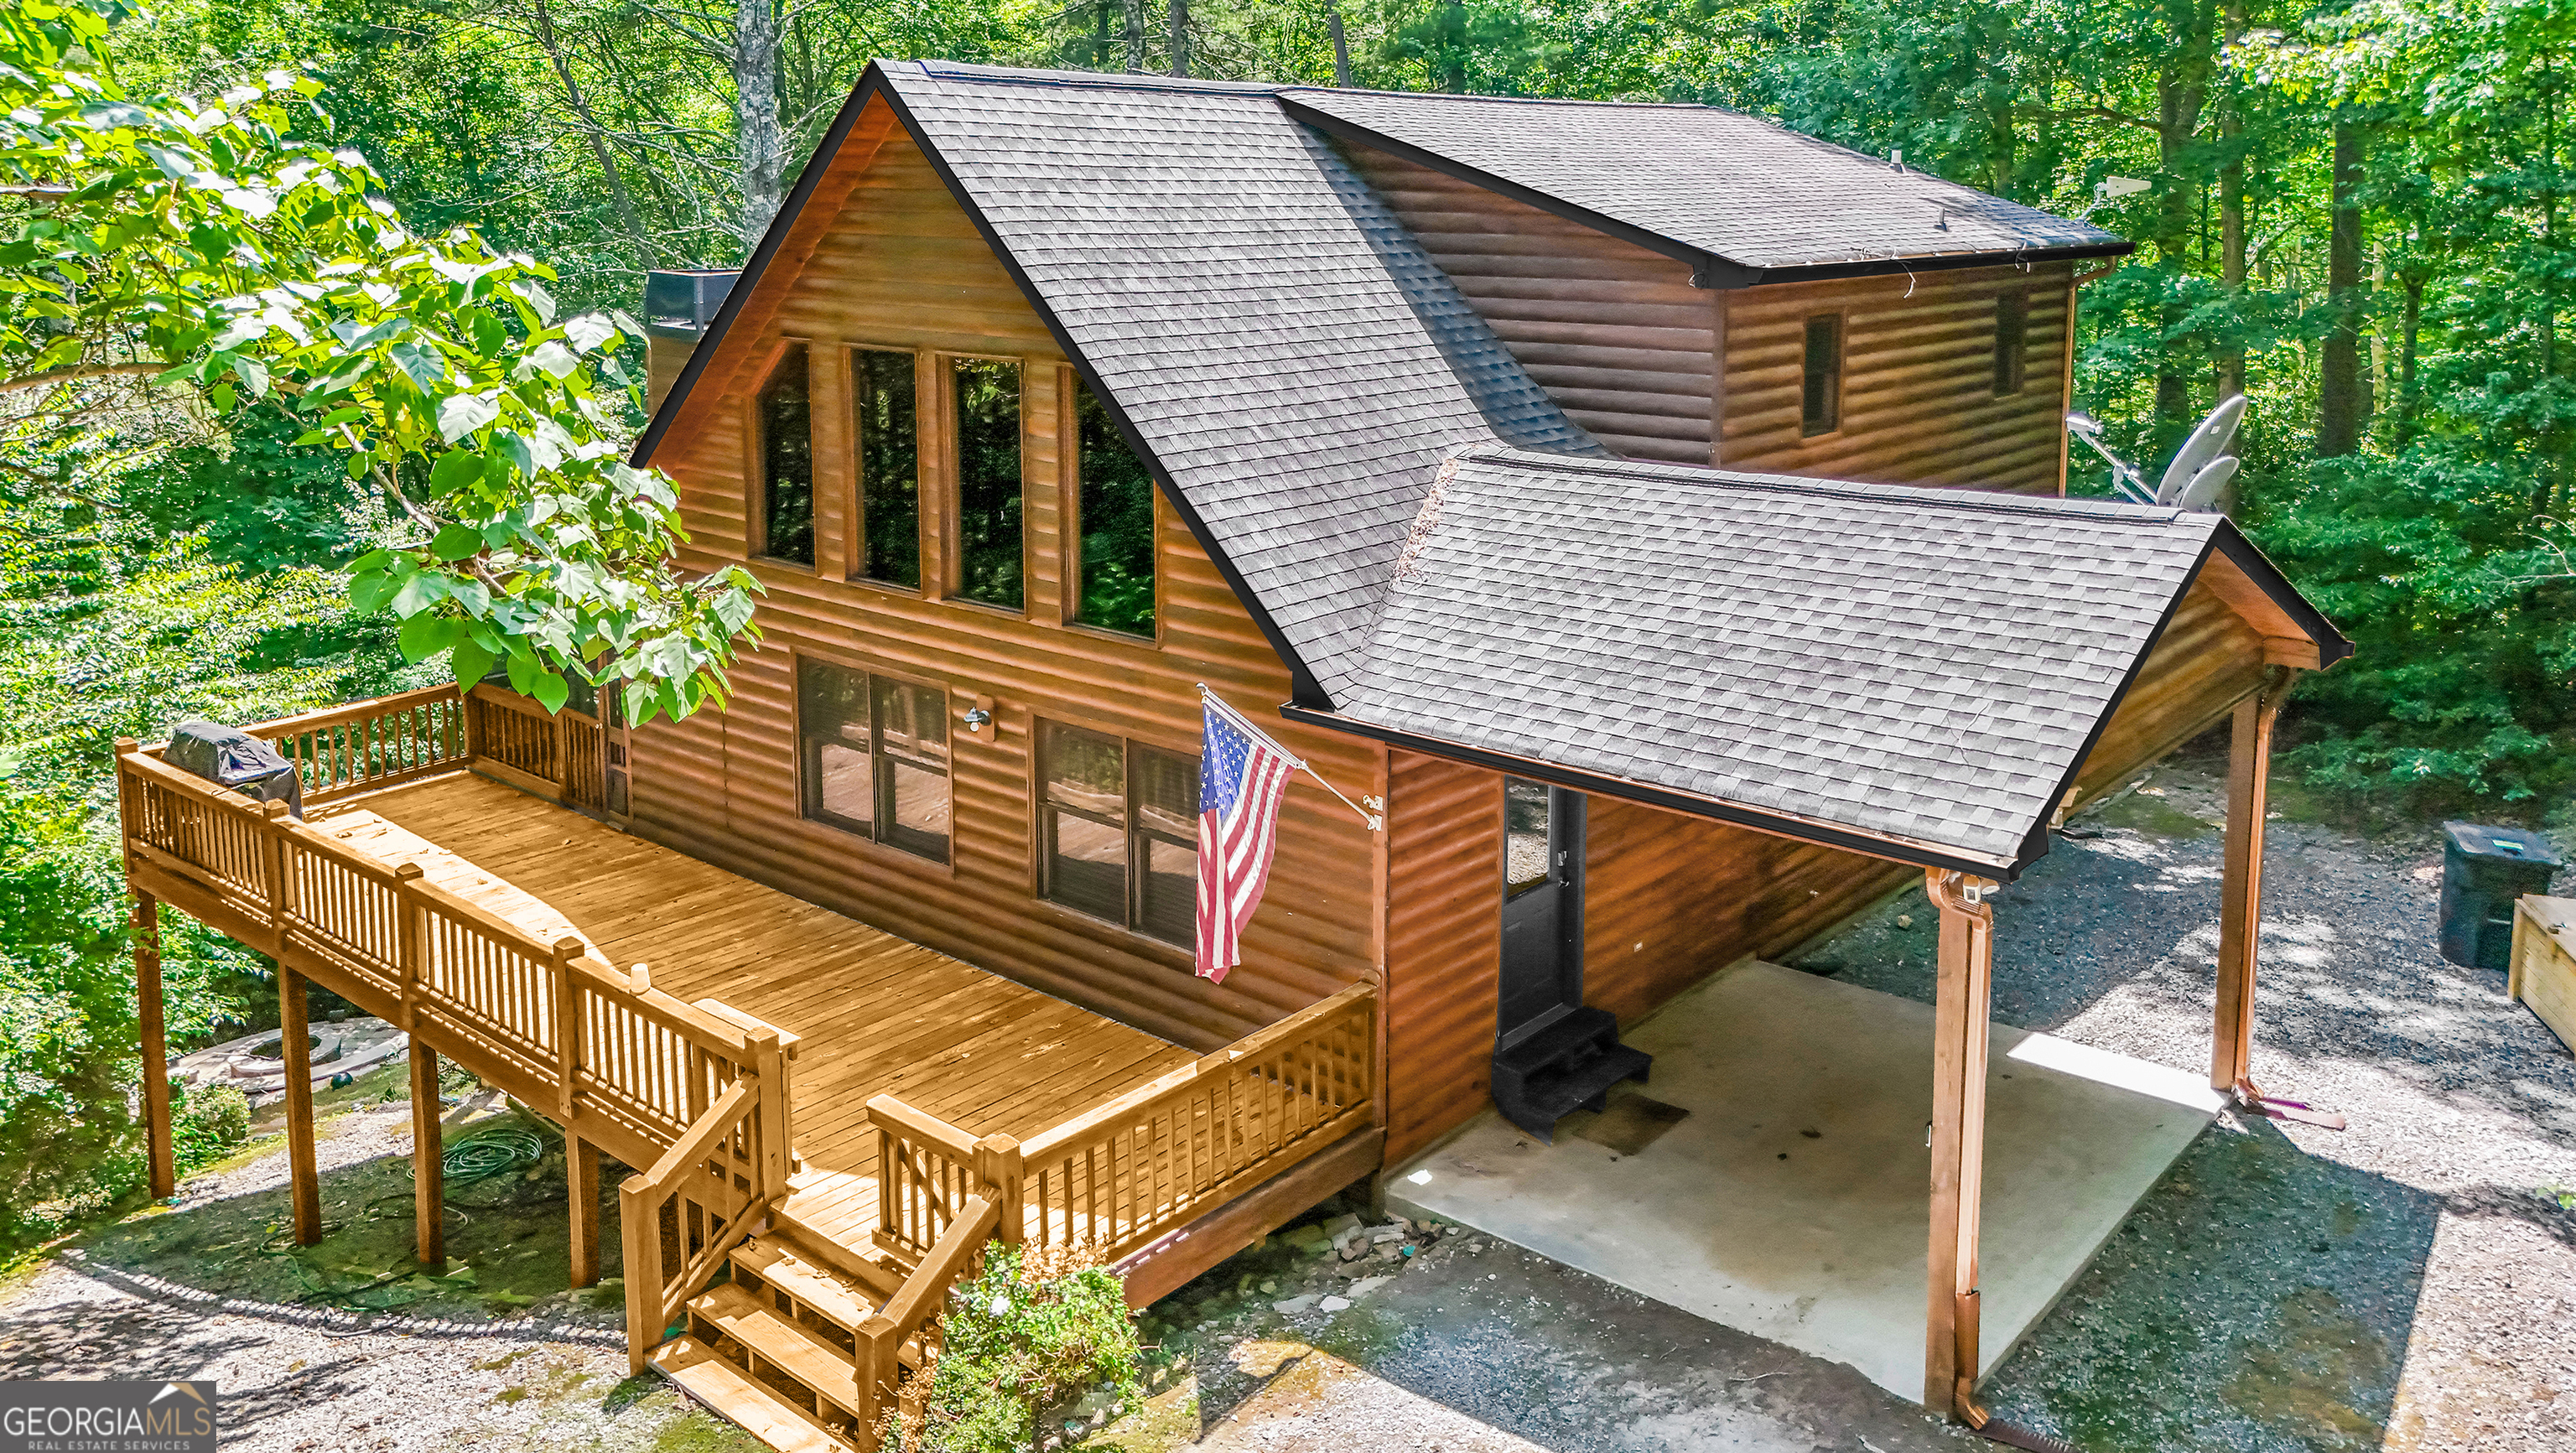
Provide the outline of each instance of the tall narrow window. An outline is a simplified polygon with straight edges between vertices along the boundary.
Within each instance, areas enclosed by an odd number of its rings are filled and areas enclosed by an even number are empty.
[[[1085,385],[1078,387],[1080,594],[1076,619],[1081,623],[1143,636],[1154,634],[1155,593],[1154,486],[1144,465],[1127,446],[1098,397]]]
[[[1993,367],[1993,391],[1998,397],[2021,392],[2026,380],[2027,295],[2020,292],[2008,292],[1997,296],[1996,303]]]
[[[959,596],[971,600],[1018,610],[1023,604],[1022,551],[1021,367],[1017,362],[958,358],[951,363],[956,435]]]
[[[1041,894],[1050,900],[1178,946],[1194,941],[1198,865],[1197,842],[1198,764],[1195,758],[1056,723],[1040,723]]]
[[[756,409],[760,466],[759,495],[760,555],[809,566],[814,562],[812,445],[807,353],[803,344],[790,345],[758,392]]]
[[[798,722],[802,808],[804,816],[941,863],[950,859],[951,809],[944,691],[806,658],[798,663]]]
[[[1833,432],[1839,426],[1842,356],[1842,320],[1840,314],[1824,314],[1807,318],[1805,328],[1802,435],[1812,436]]]
[[[853,354],[853,379],[863,532],[861,574],[868,579],[914,588],[920,586],[919,462],[915,356],[909,353],[861,349]]]

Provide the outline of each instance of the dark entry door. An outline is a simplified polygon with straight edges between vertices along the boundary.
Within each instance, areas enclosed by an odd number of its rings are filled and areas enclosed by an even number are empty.
[[[1581,1004],[1583,817],[1583,794],[1517,778],[1506,778],[1506,878],[1502,920],[1498,1029],[1503,1038],[1555,1007]]]

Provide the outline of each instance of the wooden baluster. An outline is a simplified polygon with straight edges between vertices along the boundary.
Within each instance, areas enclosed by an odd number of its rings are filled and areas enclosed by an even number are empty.
[[[581,1061],[582,1032],[579,1008],[580,988],[573,967],[587,946],[580,937],[567,935],[552,943],[552,1016],[559,1074],[558,1101],[561,1123],[569,1126],[576,1117],[576,1082]]]

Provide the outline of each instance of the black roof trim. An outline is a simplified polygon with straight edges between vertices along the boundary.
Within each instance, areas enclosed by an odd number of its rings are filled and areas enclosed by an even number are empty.
[[[1290,672],[1293,698],[1302,703],[1329,708],[1329,697],[1196,510],[1127,415],[1025,270],[906,106],[898,88],[888,85],[883,91],[896,116],[1010,275],[1139,460],[1145,463],[1162,492]],[[878,74],[877,63],[871,62],[869,75]],[[924,75],[935,74],[923,65]]]
[[[1819,281],[2120,256],[2135,252],[2136,243],[2123,239],[2089,244],[1885,258],[1767,268],[1750,267],[1633,224],[1606,216],[1300,102],[1292,93],[1280,92],[1275,98],[1287,115],[1340,141],[1378,150],[1691,265],[1693,286],[1726,290],[1773,284]]]
[[[1760,276],[1755,271],[1627,222],[1612,218],[1359,125],[1281,94],[1275,99],[1288,116],[1337,140],[1378,150],[1692,265],[1694,286],[1721,288],[1747,287]]]
[[[1616,797],[1849,852],[1930,868],[1946,868],[2007,882],[2015,880],[2039,854],[2025,850],[2023,859],[2009,863],[1893,838],[1881,837],[1792,816],[1781,815],[1623,777],[1602,774],[1387,727],[1328,710],[1315,710],[1291,703],[1278,708],[1284,718],[1587,793]]]
[[[647,463],[783,245],[790,230],[817,189],[828,162],[844,144],[869,100],[884,84],[876,63],[871,62],[803,167],[794,186],[749,259],[744,263],[732,288],[629,455],[629,463],[641,467]]]
[[[2353,655],[2353,643],[2316,609],[2231,520],[2223,517],[2216,535],[2216,547],[2316,642],[2320,650],[2320,667],[2329,667]]]

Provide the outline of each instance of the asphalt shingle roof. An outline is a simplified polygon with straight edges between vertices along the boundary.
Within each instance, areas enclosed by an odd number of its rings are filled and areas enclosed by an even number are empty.
[[[1744,113],[1697,105],[1611,103],[1314,89],[1285,92],[1295,104],[1715,257],[1756,270],[2060,248],[2128,250],[2113,234],[1791,131]]]
[[[1283,113],[1266,87],[996,69],[935,62],[881,62],[884,74],[932,148],[957,179],[1325,692],[1346,687],[1394,557],[1439,458],[1454,446],[1498,440],[1532,448],[1603,452],[1526,374],[1443,273],[1329,143]]]
[[[1574,460],[1487,446],[1451,460],[1413,527],[1357,680],[1335,706],[1355,721],[1708,797],[1768,814],[1833,823],[2008,864],[2048,813],[2083,749],[2223,525],[2216,514],[1931,488],[1860,485],[1642,463]]]

